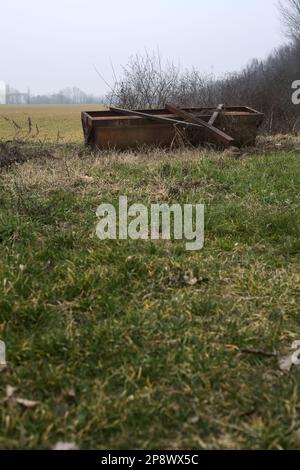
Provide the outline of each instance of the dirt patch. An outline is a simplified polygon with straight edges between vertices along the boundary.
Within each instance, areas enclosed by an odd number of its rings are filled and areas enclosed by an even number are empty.
[[[9,166],[13,164],[20,164],[32,159],[44,158],[48,158],[53,157],[53,152],[50,150],[39,144],[30,144],[19,141],[6,141],[0,142],[0,168],[4,168]]]

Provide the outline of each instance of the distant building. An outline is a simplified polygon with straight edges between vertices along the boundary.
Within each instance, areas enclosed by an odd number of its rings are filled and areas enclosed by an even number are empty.
[[[4,82],[5,81],[0,81],[0,105],[2,104],[6,104],[6,86]]]
[[[28,89],[28,91],[24,93],[19,91],[20,90],[15,89],[8,85],[6,85],[6,104],[15,105],[29,104],[30,102],[30,92]]]

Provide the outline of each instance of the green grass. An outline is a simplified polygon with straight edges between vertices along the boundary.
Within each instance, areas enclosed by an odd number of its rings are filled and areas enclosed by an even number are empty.
[[[32,161],[1,172],[0,264],[0,336],[6,343],[10,368],[0,374],[0,396],[4,397],[7,384],[18,388],[16,395],[40,402],[31,409],[3,404],[0,409],[0,448],[49,448],[59,440],[75,441],[81,449],[169,448],[174,449],[297,449],[300,445],[300,406],[298,390],[300,368],[295,368],[288,374],[280,374],[276,359],[239,353],[239,348],[255,348],[270,351],[282,351],[300,336],[299,297],[300,293],[299,230],[300,173],[299,153],[280,153],[236,159],[226,155],[195,151],[112,154],[80,156],[68,149],[54,159]],[[127,195],[130,202],[204,202],[206,206],[206,247],[200,252],[185,252],[184,241],[100,241],[95,236],[95,211],[100,202],[117,202],[119,195]],[[196,276],[199,281],[193,288],[182,282],[184,274]],[[93,181],[84,181],[83,175],[93,176]]]

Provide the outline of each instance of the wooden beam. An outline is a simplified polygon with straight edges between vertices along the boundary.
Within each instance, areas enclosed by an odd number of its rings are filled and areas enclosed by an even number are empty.
[[[224,109],[224,105],[223,104],[219,104],[216,111],[212,114],[212,116],[209,121],[208,124],[212,126],[213,126],[216,120],[219,116],[220,112]]]
[[[181,109],[169,104],[166,104],[166,109],[172,113],[181,117],[185,119],[186,121],[201,125],[206,128],[216,141],[226,145],[226,146],[233,145],[234,139],[222,131],[190,113],[186,112]]]
[[[164,122],[175,125],[180,125],[184,127],[203,128],[202,124],[197,123],[182,121],[177,120],[164,117],[156,115],[149,114],[142,112],[133,110],[129,110],[115,107],[110,107],[111,112],[112,111],[118,112],[121,114],[138,116],[141,117],[156,121]]]

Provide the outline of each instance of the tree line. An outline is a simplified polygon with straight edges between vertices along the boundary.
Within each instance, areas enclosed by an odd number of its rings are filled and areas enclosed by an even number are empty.
[[[71,87],[63,89],[56,93],[46,94],[42,94],[34,95],[30,93],[30,89],[25,92],[21,92],[7,84],[6,89],[6,104],[57,104],[99,104],[103,102],[104,98],[100,96],[96,96],[92,94],[88,94],[84,92],[77,87]]]

